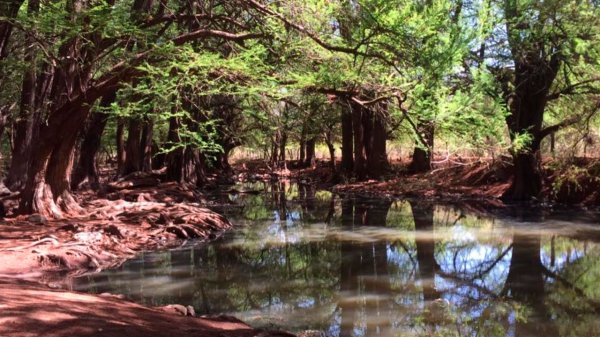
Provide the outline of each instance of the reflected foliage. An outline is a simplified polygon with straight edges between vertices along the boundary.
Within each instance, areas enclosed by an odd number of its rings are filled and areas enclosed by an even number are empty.
[[[142,255],[119,268],[73,280],[72,287],[78,290],[121,293],[138,302],[153,305],[176,303],[194,306],[200,314],[232,314],[257,326],[276,327],[296,331],[307,329],[321,330],[328,336],[513,336],[517,337],[592,336],[599,329],[600,295],[596,285],[600,280],[600,247],[593,239],[599,231],[584,214],[571,221],[565,221],[565,215],[531,210],[507,211],[500,216],[466,211],[462,207],[438,205],[419,201],[391,201],[348,198],[317,190],[312,186],[278,182],[271,184],[246,184],[220,196],[236,205],[223,209],[239,228],[213,243],[197,245],[172,251]]]

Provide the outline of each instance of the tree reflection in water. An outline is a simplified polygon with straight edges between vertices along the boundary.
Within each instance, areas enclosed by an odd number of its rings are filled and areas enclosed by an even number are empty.
[[[123,293],[136,301],[153,305],[176,303],[194,306],[200,314],[232,314],[259,326],[275,326],[296,331],[307,329],[323,330],[329,336],[513,336],[517,337],[592,336],[598,328],[600,290],[595,286],[600,280],[600,247],[587,239],[600,236],[596,227],[580,222],[565,222],[565,216],[528,212],[527,217],[517,214],[494,215],[488,212],[473,212],[419,201],[401,202],[337,197],[308,185],[277,183],[269,186],[243,186],[239,189],[264,190],[259,194],[242,194],[228,197],[240,207],[223,207],[239,228],[216,242],[167,252],[144,254],[120,268],[72,280],[72,288],[86,291]]]
[[[340,249],[341,256],[340,277],[340,297],[338,305],[341,311],[340,337],[354,336],[355,324],[362,317],[366,317],[364,326],[360,327],[363,336],[390,336],[390,327],[389,314],[392,309],[389,296],[390,288],[387,255],[387,249],[388,243],[384,241],[342,241]],[[370,226],[375,227],[385,227],[387,215],[392,202],[386,201],[375,204],[365,204],[353,199],[343,199],[342,204],[342,225],[345,230],[351,231],[358,227]]]

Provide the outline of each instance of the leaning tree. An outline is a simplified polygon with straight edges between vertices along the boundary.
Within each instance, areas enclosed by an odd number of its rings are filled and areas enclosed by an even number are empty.
[[[39,10],[23,19],[8,20],[12,27],[32,37],[35,47],[43,59],[40,75],[45,79],[33,82],[37,109],[41,117],[32,138],[33,147],[29,160],[27,175],[21,193],[20,212],[36,212],[49,216],[60,217],[67,213],[79,212],[80,208],[72,195],[70,182],[74,151],[77,140],[96,101],[102,97],[106,97],[127,84],[134,83],[146,75],[143,65],[157,63],[176,55],[193,43],[199,41],[226,41],[231,44],[243,46],[244,42],[261,37],[265,34],[247,23],[256,20],[261,16],[245,6],[244,1],[211,2],[209,10],[202,1],[193,1],[193,11],[186,11],[189,7],[178,2],[145,0],[93,2],[75,1],[41,2]],[[183,23],[190,23],[194,29],[181,32],[176,26]],[[224,31],[218,27],[232,27]],[[247,21],[236,21],[240,17]]]

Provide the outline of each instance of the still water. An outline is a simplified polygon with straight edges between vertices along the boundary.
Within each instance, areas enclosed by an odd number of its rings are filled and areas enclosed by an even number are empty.
[[[256,327],[281,328],[289,331],[318,330],[325,336],[339,337],[356,336],[512,336],[517,337],[600,336],[600,231],[597,214],[578,212],[552,212],[522,208],[497,212],[477,208],[472,205],[446,206],[416,201],[393,201],[345,198],[311,187],[280,183],[269,185],[259,184],[236,186],[237,191],[250,191],[255,193],[217,193],[214,198],[237,228],[215,242],[169,251],[143,254],[120,267],[73,280],[72,288],[79,291],[123,293],[133,301],[155,306],[175,303],[194,306],[198,314],[232,314]]]

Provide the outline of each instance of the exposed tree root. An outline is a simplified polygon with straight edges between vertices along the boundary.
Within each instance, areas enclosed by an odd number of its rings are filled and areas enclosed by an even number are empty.
[[[64,208],[55,203],[49,206],[56,209],[62,218],[47,218],[41,214],[17,217],[9,220],[15,230],[31,234],[28,240],[16,233],[12,239],[0,241],[0,258],[14,261],[0,267],[0,273],[26,273],[40,270],[47,271],[61,270],[78,273],[84,270],[96,270],[115,266],[132,257],[141,249],[160,249],[177,246],[182,240],[198,240],[214,238],[221,232],[231,227],[230,223],[222,216],[195,203],[172,203],[172,197],[177,196],[192,199],[198,198],[196,194],[179,185],[163,184],[152,191],[144,190],[123,190],[119,192],[138,196],[142,194],[147,195],[147,200],[137,201],[98,199],[92,194],[86,203],[85,197],[77,196],[84,201],[81,208],[73,196],[65,196]],[[28,259],[36,263],[19,264],[18,259]],[[68,213],[76,216],[64,217]]]
[[[34,247],[41,244],[49,242],[56,246],[60,244],[56,238],[49,237],[34,242],[30,244],[22,246],[4,249],[0,249],[0,252],[5,251],[15,251],[22,250]]]

